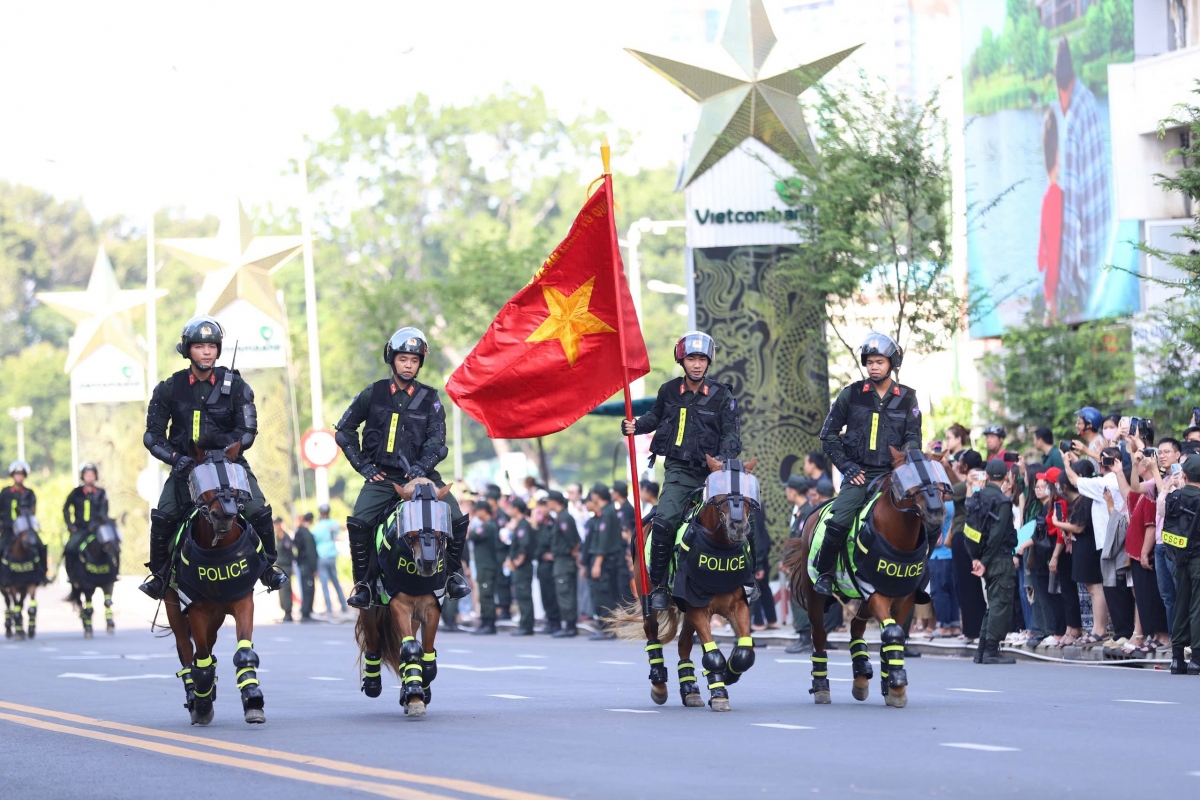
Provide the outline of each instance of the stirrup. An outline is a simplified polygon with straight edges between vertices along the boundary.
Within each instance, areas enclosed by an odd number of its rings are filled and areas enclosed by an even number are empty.
[[[371,595],[369,587],[364,583],[359,583],[355,584],[353,593],[346,599],[347,605],[363,610],[369,609],[371,602]]]
[[[163,600],[167,589],[166,582],[161,576],[155,573],[150,575],[139,587],[141,591],[150,597],[155,600]]]

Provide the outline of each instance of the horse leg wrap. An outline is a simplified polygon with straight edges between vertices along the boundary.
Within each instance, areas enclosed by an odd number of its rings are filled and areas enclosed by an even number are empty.
[[[707,680],[710,693],[710,704],[713,697],[728,699],[728,693],[726,687],[726,669],[728,665],[716,642],[708,642],[702,646],[705,652],[702,661],[704,668],[704,675]]]
[[[176,673],[176,676],[182,678],[185,691],[185,709],[191,711],[194,706],[194,682],[191,672],[192,668],[190,665],[184,667]]]
[[[436,651],[423,654],[421,658],[422,680],[422,684],[424,696],[424,701],[427,706],[431,702],[432,697],[430,684],[435,679],[437,674]]]
[[[363,674],[361,691],[371,698],[379,697],[382,691],[381,666],[381,657],[379,653],[364,652]]]
[[[33,638],[36,632],[36,623],[38,604],[36,600],[30,600],[27,613],[28,617],[28,637]]]
[[[828,657],[826,651],[814,651],[810,656],[810,660],[812,664],[811,674],[812,678],[812,686],[809,691],[809,694],[815,694],[818,692],[826,692],[830,691],[830,687],[828,677]]]
[[[852,658],[852,671],[855,678],[862,677],[869,679],[873,678],[873,669],[870,660],[866,641],[863,639],[854,639],[850,645],[850,651]]]
[[[80,615],[85,631],[90,632],[93,627],[93,617],[94,611],[92,602],[89,600],[83,604],[80,611]]]
[[[657,640],[652,640],[644,648],[648,656],[650,667],[649,679],[652,683],[659,684],[666,683],[668,675],[663,654],[663,645]]]
[[[881,672],[887,680],[887,684],[893,688],[898,688],[906,685],[907,681],[904,669],[904,659],[903,655],[905,636],[903,628],[891,619],[885,619],[883,623],[881,634]]]
[[[412,698],[423,700],[424,695],[423,678],[423,671],[420,661],[403,664],[402,673],[402,688],[400,701],[405,707]]]
[[[191,677],[193,682],[193,692],[196,709],[202,712],[206,711],[210,708],[215,697],[216,671],[216,665],[215,658],[209,657],[195,660],[190,668]]]
[[[106,626],[110,631],[115,627],[113,613],[113,605],[111,593],[105,593],[104,600]]]
[[[749,637],[740,637],[728,660],[728,668],[727,683],[736,683],[740,678],[755,662],[755,653],[753,647],[753,639]]]
[[[236,675],[237,687],[241,694],[244,711],[250,709],[262,709],[264,705],[264,699],[255,670],[259,665],[259,658],[252,648],[252,643],[247,640],[239,640],[238,647],[233,657],[233,664],[237,670]]]
[[[686,696],[693,694],[699,694],[700,692],[694,670],[694,663],[690,661],[678,661],[678,671],[681,697],[686,703]]]
[[[403,638],[400,654],[402,663],[410,663],[420,661],[423,651],[420,645],[412,636]]]

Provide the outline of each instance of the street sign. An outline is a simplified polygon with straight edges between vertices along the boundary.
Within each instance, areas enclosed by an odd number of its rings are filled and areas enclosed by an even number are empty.
[[[316,469],[330,466],[337,458],[339,450],[333,431],[326,429],[308,429],[301,438],[301,456],[309,468]]]

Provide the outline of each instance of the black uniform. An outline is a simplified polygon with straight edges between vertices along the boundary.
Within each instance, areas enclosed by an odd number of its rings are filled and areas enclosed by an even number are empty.
[[[512,583],[520,615],[519,630],[525,632],[532,633],[534,629],[534,611],[532,591],[532,583],[534,576],[534,555],[537,543],[535,531],[527,519],[521,518],[513,531],[509,554],[509,559],[512,563]],[[519,557],[524,557],[519,567],[515,562]]]
[[[293,539],[296,564],[300,576],[301,594],[301,619],[311,619],[315,597],[315,576],[319,560],[315,540],[310,529],[304,525],[300,525],[294,533]]]
[[[32,489],[14,484],[0,490],[0,554],[4,553],[8,546],[14,531],[14,523],[19,516],[23,515],[36,516],[37,499],[36,494]],[[39,536],[39,553],[43,570],[47,565],[46,545],[40,543]]]
[[[574,626],[578,616],[578,569],[575,557],[582,542],[574,519],[564,508],[553,521],[551,526],[550,551],[554,557],[553,566],[553,574],[555,593],[560,616],[569,628]]]
[[[1182,647],[1193,647],[1192,663],[1200,665],[1200,655],[1196,652],[1200,647],[1200,533],[1197,529],[1200,524],[1200,487],[1186,484],[1167,495],[1163,529],[1163,539],[1169,557],[1173,559],[1175,567],[1174,575],[1176,594],[1171,623],[1171,639],[1173,649],[1179,651],[1181,660]]]
[[[967,500],[967,519],[964,529],[964,542],[972,559],[977,559],[985,565],[984,580],[986,585],[987,603],[980,634],[981,639],[997,643],[1003,641],[1009,630],[1016,584],[1016,571],[1012,558],[1017,539],[1012,510],[1012,502],[994,483],[989,483]],[[972,525],[973,521],[983,526]]]
[[[473,546],[475,577],[479,592],[480,618],[482,624],[495,623],[497,602],[496,591],[496,578],[500,571],[504,557],[504,547],[500,540],[499,526],[493,519],[482,522],[477,521],[469,530],[469,536]]]
[[[594,609],[597,620],[609,614],[616,606],[618,593],[616,584],[618,571],[617,561],[624,558],[624,544],[620,532],[620,521],[615,508],[611,502],[604,505],[600,513],[588,521],[588,533],[587,542],[589,558],[589,577]],[[603,557],[600,578],[591,578],[591,568],[597,557]]]
[[[108,520],[108,499],[105,491],[102,487],[81,485],[74,488],[66,498],[62,510],[64,521],[70,534],[64,552],[76,552],[88,534],[94,532],[97,526]]]
[[[555,589],[554,569],[555,563],[552,548],[552,541],[555,531],[556,521],[552,515],[547,514],[543,523],[535,528],[536,542],[534,557],[536,564],[536,577],[538,582],[548,628],[552,631],[560,626],[562,619]]]

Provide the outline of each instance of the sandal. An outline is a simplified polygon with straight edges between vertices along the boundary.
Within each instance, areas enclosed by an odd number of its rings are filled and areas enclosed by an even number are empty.
[[[1058,639],[1056,646],[1060,648],[1064,648],[1070,646],[1075,646],[1078,644],[1079,638],[1072,634],[1067,633]]]
[[[1156,653],[1157,647],[1151,639],[1135,647],[1129,652],[1132,658],[1150,658]]]
[[[1081,647],[1093,647],[1105,641],[1105,638],[1092,632],[1089,632],[1084,634],[1076,640],[1075,645]]]

